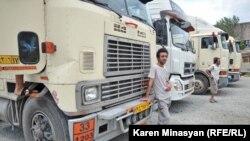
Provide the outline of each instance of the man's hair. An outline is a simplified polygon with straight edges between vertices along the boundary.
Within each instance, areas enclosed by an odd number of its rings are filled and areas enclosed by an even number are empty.
[[[160,58],[160,54],[163,53],[169,54],[168,53],[168,52],[166,48],[162,48],[158,50],[156,56],[158,58]]]
[[[217,63],[220,58],[219,57],[215,57],[214,60],[214,64]]]

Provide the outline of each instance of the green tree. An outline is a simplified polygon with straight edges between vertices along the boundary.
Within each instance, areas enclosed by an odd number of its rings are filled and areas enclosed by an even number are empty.
[[[244,41],[241,41],[239,45],[240,46],[240,50],[244,50],[246,47],[246,43],[245,45]]]
[[[232,36],[235,37],[237,36],[237,34],[235,30],[236,25],[238,24],[240,20],[239,17],[238,17],[234,15],[232,18],[228,17],[224,17],[218,21],[217,21],[215,26],[219,28],[228,33]]]

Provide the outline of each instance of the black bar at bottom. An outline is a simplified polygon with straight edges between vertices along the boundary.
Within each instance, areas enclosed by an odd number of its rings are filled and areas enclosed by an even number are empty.
[[[129,141],[149,140],[154,141],[166,140],[173,139],[182,141],[183,140],[193,140],[206,141],[225,140],[246,141],[250,141],[250,125],[143,125],[133,125],[129,126]]]

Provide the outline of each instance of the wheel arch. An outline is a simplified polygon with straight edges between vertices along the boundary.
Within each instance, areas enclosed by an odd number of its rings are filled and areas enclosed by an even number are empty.
[[[56,103],[55,99],[53,97],[51,92],[50,91],[44,84],[40,83],[28,83],[28,86],[35,85],[37,86],[33,88],[33,91],[37,91],[37,95],[30,95],[24,98],[20,101],[20,106],[18,108],[20,123],[19,127],[22,127],[22,123],[23,111],[26,104],[29,99],[39,97],[46,97],[45,99],[49,100],[55,107],[56,108],[65,116],[66,116],[60,109]]]
[[[206,81],[210,82],[210,80],[208,76],[204,71],[198,70],[196,72],[195,70],[195,75],[202,75],[208,80]],[[209,88],[210,87],[210,83],[209,82],[208,84]]]
[[[63,140],[67,141],[70,137],[69,138],[68,126],[68,122],[67,122],[69,118],[58,106],[48,88],[42,84],[38,84],[44,86],[42,90],[43,91],[39,91],[38,96],[27,96],[22,109],[22,113],[20,116],[20,120],[21,122],[20,127],[22,127],[24,134],[26,132],[27,134],[27,130],[25,132],[24,130],[29,128],[26,127],[29,126],[29,120],[26,120],[27,115],[31,115],[33,114],[27,114],[27,111],[29,111],[28,113],[30,112],[30,108],[37,107],[38,105],[42,106],[42,109],[38,110],[39,113],[39,111],[46,115],[54,125],[60,125],[57,127],[54,126],[57,132],[55,135],[59,135],[58,131],[62,131],[63,139],[62,138],[62,136],[58,137],[61,138],[58,140]],[[25,139],[30,137],[29,135],[25,135]],[[57,128],[60,126],[61,126],[61,128]],[[36,111],[36,112],[38,111],[34,110],[32,111]],[[48,115],[48,111],[50,111],[49,113]],[[55,121],[55,119],[59,119]]]

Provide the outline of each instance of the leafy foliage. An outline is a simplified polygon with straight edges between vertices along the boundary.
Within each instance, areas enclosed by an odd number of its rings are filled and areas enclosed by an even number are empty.
[[[234,37],[238,36],[236,35],[237,33],[235,31],[235,27],[239,22],[240,21],[239,17],[238,17],[234,15],[232,18],[228,17],[224,17],[218,21],[217,21],[215,26],[219,28],[228,33],[232,36]]]

